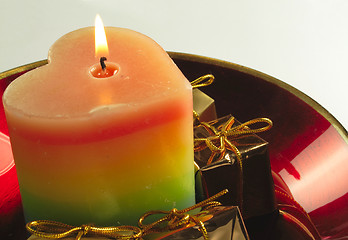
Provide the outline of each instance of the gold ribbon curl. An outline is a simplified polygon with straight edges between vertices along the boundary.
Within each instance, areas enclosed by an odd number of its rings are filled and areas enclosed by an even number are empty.
[[[215,78],[212,74],[207,74],[205,75],[200,77],[192,81],[191,82],[192,89],[198,88],[200,87],[204,87],[209,85],[212,84]],[[199,121],[200,122],[199,116],[197,112],[194,109],[193,112],[193,117]]]
[[[76,240],[79,240],[83,237],[93,236],[104,237],[123,240],[130,240],[143,239],[142,237],[152,233],[172,230],[187,226],[193,223],[198,226],[205,240],[208,240],[208,234],[203,222],[198,219],[196,215],[191,215],[186,213],[194,209],[201,208],[205,210],[222,204],[214,200],[227,193],[227,188],[217,194],[201,202],[183,210],[172,209],[171,211],[150,211],[144,214],[139,220],[139,227],[131,226],[105,227],[96,227],[92,225],[83,225],[79,227],[73,226],[58,222],[46,220],[33,221],[26,224],[27,230],[32,234],[42,238],[57,239],[74,236]],[[166,216],[161,218],[153,223],[149,224],[145,224],[143,223],[146,218],[155,214],[167,214]],[[168,223],[164,226],[162,225]]]
[[[214,81],[215,77],[211,74],[207,74],[205,75],[200,77],[192,81],[191,80],[191,85],[193,89],[196,88],[202,87],[210,85]]]

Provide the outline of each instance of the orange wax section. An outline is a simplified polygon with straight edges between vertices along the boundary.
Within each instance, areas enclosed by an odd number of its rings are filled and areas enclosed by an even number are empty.
[[[106,32],[109,45],[109,56],[106,64],[118,70],[115,74],[106,78],[96,78],[91,73],[91,69],[99,62],[94,53],[94,28],[85,28],[69,33],[58,40],[50,49],[47,65],[29,72],[16,79],[5,91],[3,99],[25,212],[28,221],[41,218],[61,221],[72,224],[94,223],[102,225],[129,224],[136,224],[138,217],[145,212],[154,209],[184,208],[194,203],[192,111],[192,100],[191,85],[162,48],[149,38],[136,32],[126,29],[107,27]]]

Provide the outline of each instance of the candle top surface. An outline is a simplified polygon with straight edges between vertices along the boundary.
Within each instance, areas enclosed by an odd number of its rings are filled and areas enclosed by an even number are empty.
[[[89,116],[99,112],[112,110],[112,112],[135,111],[145,105],[166,101],[170,102],[174,98],[180,98],[182,92],[191,91],[191,85],[164,50],[154,41],[148,37],[137,32],[128,29],[112,27],[105,28],[109,46],[109,54],[105,65],[117,69],[117,73],[109,77],[103,78],[96,78],[90,72],[93,66],[99,65],[99,59],[95,57],[94,36],[94,27],[88,27],[68,33],[56,41],[49,50],[48,57],[48,64],[27,73],[12,82],[5,92],[3,99],[4,105],[7,109],[17,113],[39,118],[77,118]]]

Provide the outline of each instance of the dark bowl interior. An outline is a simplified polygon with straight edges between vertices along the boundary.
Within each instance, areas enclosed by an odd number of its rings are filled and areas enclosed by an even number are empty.
[[[345,174],[348,170],[348,133],[337,121],[334,117],[312,99],[296,89],[275,78],[251,69],[239,65],[218,60],[194,55],[169,52],[171,57],[189,80],[193,80],[200,76],[210,73],[215,76],[214,84],[200,89],[215,99],[218,116],[233,114],[241,123],[257,117],[268,117],[275,123],[272,129],[259,135],[269,142],[270,157],[272,170],[282,178],[291,190],[294,197],[306,210],[320,233],[326,239],[333,239],[348,236],[348,196],[347,192],[348,182]],[[9,83],[21,74],[48,62],[44,60],[8,71],[0,74],[0,89],[1,95]],[[0,216],[0,231],[5,228],[11,228],[16,231],[16,226],[23,227],[21,207],[19,205],[11,220],[1,220],[4,216]],[[2,105],[0,111],[0,134],[7,136],[8,132]],[[17,239],[14,232],[13,239]]]

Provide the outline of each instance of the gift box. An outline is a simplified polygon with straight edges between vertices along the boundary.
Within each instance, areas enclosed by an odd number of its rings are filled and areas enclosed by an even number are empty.
[[[215,103],[214,99],[213,99],[197,88],[208,86],[214,81],[214,76],[210,74],[209,74],[202,76],[192,81],[191,80],[193,99],[193,111],[194,125],[198,125],[200,121],[207,122],[213,120],[217,118]]]
[[[255,132],[261,132],[269,129],[272,124],[270,120],[264,119],[255,119],[242,124],[234,119],[231,114],[208,123],[204,123],[194,128],[195,142],[195,161],[200,168],[196,173],[196,200],[199,201],[215,194],[223,189],[228,189],[230,192],[218,199],[223,205],[234,206],[239,206],[241,210],[243,218],[245,219],[270,213],[276,210],[276,205],[273,181],[272,177],[268,151],[268,143],[256,135]],[[267,123],[267,126],[255,129],[250,129],[250,125],[261,123]]]
[[[193,106],[194,114],[197,116],[194,116],[194,124],[197,125],[199,121],[198,121],[197,117],[198,117],[200,121],[205,121],[203,122],[211,121],[217,118],[215,103],[214,99],[213,99],[204,93],[200,90],[196,88],[192,90],[193,96]]]
[[[232,206],[229,207],[225,206],[218,206],[202,212],[196,215],[196,218],[202,221],[206,229],[209,240],[219,240],[223,239],[240,240],[244,240],[249,239],[245,226],[240,214],[238,207]],[[205,239],[197,225],[193,225],[178,229],[173,231],[150,235],[144,239],[149,239],[174,240],[172,239],[181,240],[203,240]]]

